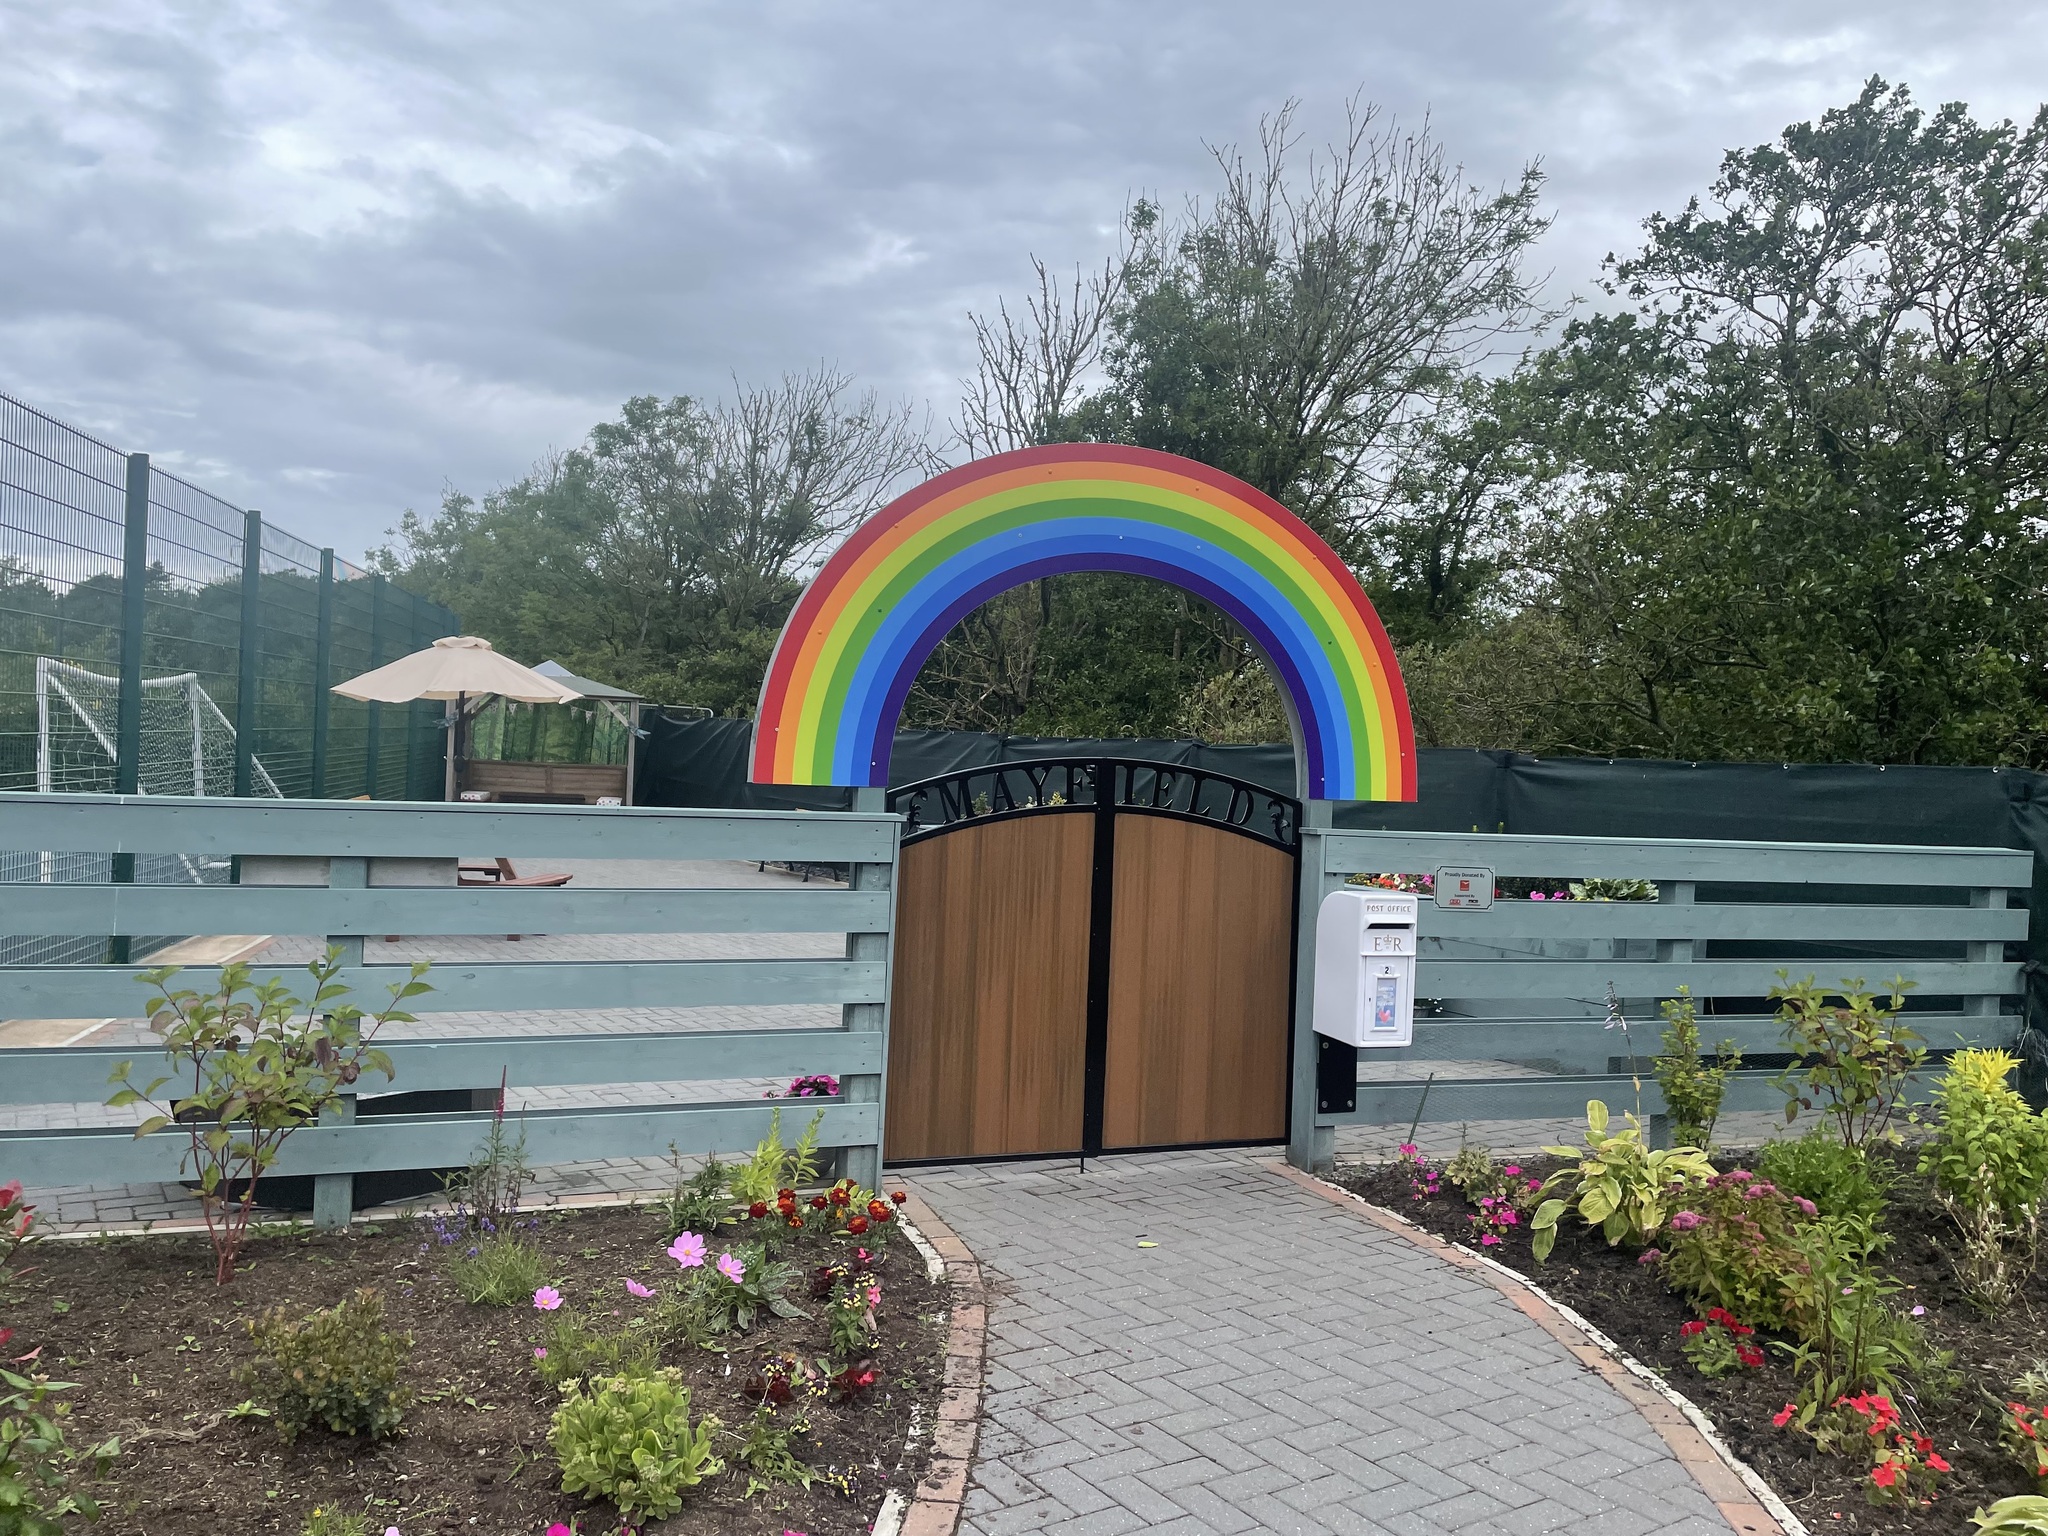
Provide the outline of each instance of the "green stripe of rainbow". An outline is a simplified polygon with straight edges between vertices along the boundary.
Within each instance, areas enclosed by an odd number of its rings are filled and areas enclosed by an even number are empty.
[[[858,529],[805,590],[783,631],[763,684],[751,776],[762,783],[885,785],[895,726],[912,679],[939,639],[969,611],[1003,590],[1042,575],[1078,570],[1118,570],[1153,576],[1197,593],[1226,611],[1273,665],[1294,718],[1311,798],[1413,800],[1416,793],[1414,744],[1406,697],[1390,642],[1356,579],[1324,542],[1288,510],[1234,478],[1174,455],[1107,445],[1063,445],[995,456],[945,473],[901,497]]]

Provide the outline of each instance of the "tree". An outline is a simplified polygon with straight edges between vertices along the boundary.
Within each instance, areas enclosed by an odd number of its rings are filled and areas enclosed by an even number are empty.
[[[1544,229],[1537,167],[1495,193],[1472,188],[1427,128],[1408,135],[1354,101],[1343,137],[1324,154],[1302,156],[1291,103],[1262,123],[1256,152],[1214,149],[1219,191],[1173,218],[1145,199],[1126,210],[1123,246],[1100,271],[1061,282],[1035,260],[1036,294],[974,321],[980,368],[966,385],[956,439],[976,454],[1056,441],[1110,441],[1173,451],[1233,473],[1292,508],[1348,556],[1398,583],[1432,578],[1381,539],[1407,443],[1446,402],[1465,398],[1464,371],[1502,338],[1544,319],[1523,263]],[[1268,740],[1285,718],[1266,671],[1236,626],[1208,605],[1134,577],[1054,577],[996,598],[942,641],[911,695],[915,722],[1092,735],[1106,716],[1149,734],[1197,728]],[[1447,585],[1433,602],[1448,613],[1494,553],[1473,506],[1431,570]]]
[[[1853,103],[1786,130],[1777,144],[1728,153],[1705,206],[1650,219],[1642,252],[1610,263],[1611,290],[1637,311],[1584,318],[1526,367],[1515,389],[1534,402],[1526,494],[1551,508],[1530,556],[1540,604],[1569,634],[1584,664],[1562,682],[1547,746],[1692,757],[1940,762],[2041,762],[2048,747],[2048,682],[2043,675],[2042,515],[2048,511],[2048,110],[2026,127],[1977,125],[1959,103],[1924,115],[1904,90],[1873,79]]]
[[[398,532],[400,547],[377,555],[380,567],[463,614],[471,628],[518,657],[556,656],[570,666],[670,701],[704,704],[727,714],[750,711],[775,638],[808,569],[831,544],[879,507],[906,476],[930,467],[926,433],[907,406],[887,406],[836,370],[822,369],[765,387],[740,387],[728,401],[635,397],[576,450],[543,460],[527,478],[477,500],[451,490],[431,523],[407,512]]]

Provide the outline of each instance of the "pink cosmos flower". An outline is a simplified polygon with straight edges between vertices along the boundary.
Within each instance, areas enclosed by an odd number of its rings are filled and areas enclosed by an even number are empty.
[[[1917,1305],[1909,1310],[1909,1315],[1913,1317],[1920,1317],[1925,1315],[1926,1309],[1923,1305]]]
[[[543,1360],[547,1358],[548,1352],[546,1348],[536,1346],[533,1351],[533,1357],[537,1360]]]
[[[740,1284],[745,1274],[744,1262],[729,1253],[723,1253],[719,1258],[716,1266],[720,1274],[733,1284]]]
[[[627,1278],[624,1283],[629,1293],[637,1298],[644,1299],[652,1297],[654,1293],[652,1289],[641,1284],[635,1280]]]
[[[685,1269],[699,1267],[704,1263],[707,1249],[705,1237],[685,1231],[679,1234],[667,1250],[667,1255]]]
[[[561,1306],[563,1298],[558,1290],[549,1286],[543,1286],[534,1293],[533,1304],[536,1309],[546,1311],[553,1311]]]

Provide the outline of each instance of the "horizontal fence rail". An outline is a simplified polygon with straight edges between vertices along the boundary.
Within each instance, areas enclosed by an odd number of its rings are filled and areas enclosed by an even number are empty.
[[[1908,1021],[1936,1052],[1964,1045],[2011,1045],[2018,1036],[2032,855],[2003,849],[1309,830],[1304,833],[1290,1155],[1304,1166],[1328,1162],[1336,1125],[1576,1118],[1592,1097],[1633,1110],[1640,1075],[1644,1114],[1663,1113],[1650,1072],[1663,1026],[1658,1004],[1689,988],[1707,1048],[1727,1038],[1749,1057],[1785,1057],[1784,1034],[1768,996],[1783,980],[1883,990],[1897,978],[1908,983]],[[1401,1049],[1360,1049],[1355,1107],[1324,1111],[1318,1102],[1312,1015],[1316,908],[1354,876],[1428,875],[1443,867],[1491,869],[1497,879],[1558,889],[1588,879],[1649,881],[1655,901],[1534,900],[1502,894],[1487,910],[1440,909],[1426,890],[1419,897],[1414,1045]],[[1731,1073],[1724,1106],[1731,1111],[1781,1108],[1775,1065]],[[1504,1063],[1518,1075],[1479,1075],[1456,1067],[1457,1063]],[[1629,1028],[1608,1028],[1609,988]],[[1420,1063],[1446,1063],[1426,1087]],[[1923,1097],[1932,1076],[1921,1073],[1911,1088]]]
[[[491,1119],[488,1111],[354,1114],[383,1094],[607,1084],[712,1082],[829,1073],[841,1079],[841,1097],[791,1107],[824,1112],[820,1146],[842,1154],[847,1173],[871,1185],[878,1179],[899,817],[875,813],[739,812],[229,800],[0,793],[0,850],[143,851],[237,862],[244,884],[196,887],[113,884],[0,885],[0,931],[41,935],[309,935],[339,946],[351,1003],[373,1012],[410,967],[375,963],[377,936],[737,934],[846,934],[843,957],[450,960],[432,964],[430,990],[406,1005],[428,1028],[438,1012],[544,1015],[593,1010],[839,1004],[841,1026],[401,1038],[383,1042],[396,1076],[368,1075],[338,1121],[294,1131],[273,1172],[314,1175],[317,1221],[346,1221],[354,1174],[466,1164]],[[565,1161],[748,1149],[766,1133],[774,1103],[710,1101],[525,1111],[528,1159],[536,1165]],[[536,870],[557,859],[830,863],[850,868],[849,887],[508,887],[456,884],[459,861],[488,855]],[[127,1129],[0,1130],[0,1170],[36,1185],[128,1183],[180,1178],[188,1134],[174,1127],[137,1140]],[[0,965],[0,1019],[119,1020],[145,1016],[147,964]],[[169,1064],[150,1050],[77,1047],[0,1050],[0,1105],[75,1105],[104,1102],[115,1063],[130,1059],[140,1081],[166,1074]],[[303,993],[309,978],[302,966],[252,964],[251,972]],[[181,966],[174,986],[202,991],[219,983],[220,965]]]

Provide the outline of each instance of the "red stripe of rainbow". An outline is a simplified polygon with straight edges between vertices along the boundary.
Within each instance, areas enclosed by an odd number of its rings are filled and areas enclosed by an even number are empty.
[[[1158,577],[1212,600],[1248,632],[1277,674],[1293,714],[1310,798],[1412,800],[1416,794],[1414,735],[1402,680],[1386,633],[1352,573],[1319,537],[1278,503],[1230,476],[1171,454],[1109,445],[1061,445],[994,456],[947,472],[909,492],[860,527],[806,588],[780,638],[760,694],[752,768],[755,783],[883,785],[901,703],[919,667],[948,628],[994,594],[1038,576],[1072,570],[1122,570]]]

